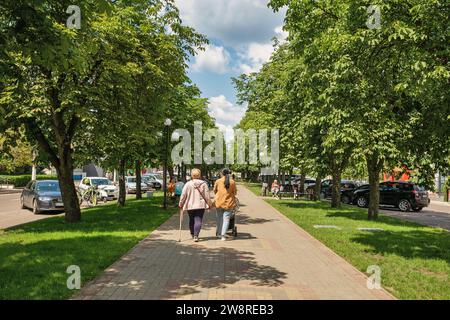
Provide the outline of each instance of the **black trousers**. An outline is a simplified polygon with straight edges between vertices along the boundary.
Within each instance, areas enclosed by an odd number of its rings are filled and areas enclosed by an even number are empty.
[[[198,236],[200,232],[204,215],[205,209],[197,209],[193,210],[188,210],[189,220],[189,224],[190,232],[192,236]]]

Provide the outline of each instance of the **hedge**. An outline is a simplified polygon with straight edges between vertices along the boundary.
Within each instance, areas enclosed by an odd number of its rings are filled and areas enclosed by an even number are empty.
[[[31,175],[0,175],[0,184],[12,184],[15,188],[24,187],[28,184],[27,183],[31,180]],[[55,175],[37,175],[36,178],[38,180],[57,180],[57,176]]]

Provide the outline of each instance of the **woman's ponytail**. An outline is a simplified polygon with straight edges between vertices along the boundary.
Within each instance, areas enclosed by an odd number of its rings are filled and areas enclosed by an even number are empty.
[[[224,184],[226,189],[228,190],[230,186],[230,177],[231,171],[228,169],[223,169],[222,173],[225,177],[225,181]]]

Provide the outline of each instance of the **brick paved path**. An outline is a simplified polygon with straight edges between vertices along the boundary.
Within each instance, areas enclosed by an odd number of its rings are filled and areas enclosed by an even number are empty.
[[[235,240],[223,242],[215,238],[214,214],[210,214],[205,223],[201,235],[202,241],[195,243],[191,240],[185,220],[181,243],[177,242],[179,217],[175,215],[92,282],[83,287],[80,293],[75,299],[326,299],[393,299],[385,290],[368,290],[366,284],[366,277],[341,258],[282,215],[268,204],[254,195],[243,186],[239,186],[238,194],[241,204],[241,211],[237,219],[239,235]]]

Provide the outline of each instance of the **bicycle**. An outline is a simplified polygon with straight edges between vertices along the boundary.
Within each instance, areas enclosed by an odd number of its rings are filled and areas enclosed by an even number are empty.
[[[91,186],[91,187],[85,190],[82,190],[78,189],[79,199],[79,203],[80,205],[85,201],[89,207],[96,206],[98,203],[98,198],[100,197],[99,192],[95,186]]]

